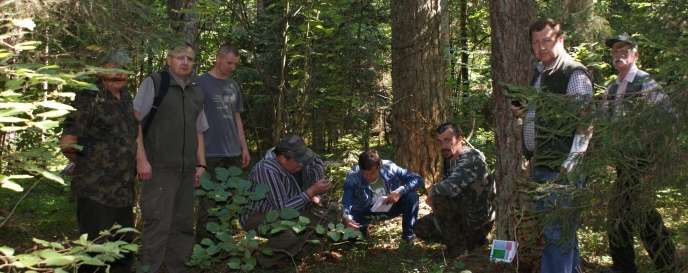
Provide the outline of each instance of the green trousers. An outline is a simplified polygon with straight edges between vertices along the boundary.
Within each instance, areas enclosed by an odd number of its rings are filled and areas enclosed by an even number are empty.
[[[154,168],[151,180],[142,182],[141,209],[144,223],[142,234],[142,246],[140,250],[140,263],[137,273],[157,273],[164,262],[167,273],[180,273],[191,272],[185,264],[191,255],[194,242],[193,219],[194,169],[185,169],[187,170]]]

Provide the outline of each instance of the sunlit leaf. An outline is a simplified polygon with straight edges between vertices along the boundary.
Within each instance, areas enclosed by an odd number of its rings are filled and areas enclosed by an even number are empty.
[[[46,118],[54,118],[63,116],[69,113],[69,111],[65,110],[54,110],[50,111],[37,114],[36,116]]]
[[[5,246],[0,246],[0,253],[1,253],[5,256],[13,256],[15,251],[13,250],[15,249]]]
[[[0,123],[18,123],[27,121],[26,119],[22,119],[22,118],[7,116],[9,117],[0,117]]]
[[[29,30],[33,30],[36,26],[35,22],[30,18],[25,18],[21,19],[12,19],[12,24],[15,26],[28,29]]]
[[[58,102],[54,101],[43,101],[39,103],[40,106],[57,110],[66,110],[71,111],[75,110],[72,106]]]

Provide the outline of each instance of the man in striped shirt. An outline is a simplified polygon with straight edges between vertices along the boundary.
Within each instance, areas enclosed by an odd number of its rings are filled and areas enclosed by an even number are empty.
[[[272,210],[277,210],[288,208],[299,210],[302,214],[306,212],[306,205],[317,199],[318,195],[326,192],[330,187],[330,183],[324,178],[319,179],[303,190],[294,174],[299,173],[305,166],[309,166],[317,156],[308,148],[300,137],[295,135],[283,137],[276,147],[254,166],[249,176],[249,180],[253,183],[252,190],[258,185],[263,185],[268,191],[264,199],[253,202],[247,211],[242,214],[240,220],[242,227],[246,230],[256,229],[263,221],[266,213]],[[271,256],[257,256],[257,262],[264,267],[273,267],[288,255],[294,257],[301,249],[305,241],[290,230],[285,230],[268,239],[268,245],[275,253]]]

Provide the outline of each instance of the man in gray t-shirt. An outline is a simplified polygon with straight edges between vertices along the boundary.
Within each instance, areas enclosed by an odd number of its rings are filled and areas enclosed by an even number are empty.
[[[214,168],[221,167],[239,166],[245,169],[249,165],[250,157],[244,133],[242,119],[240,113],[244,110],[240,88],[237,82],[230,78],[240,60],[238,49],[230,44],[226,43],[219,48],[214,65],[211,70],[199,77],[198,80],[205,97],[204,109],[210,128],[204,132],[206,160],[210,174],[214,176]],[[205,227],[208,220],[208,211],[213,205],[213,201],[201,196],[199,203],[197,226],[197,239],[200,240],[208,235]]]

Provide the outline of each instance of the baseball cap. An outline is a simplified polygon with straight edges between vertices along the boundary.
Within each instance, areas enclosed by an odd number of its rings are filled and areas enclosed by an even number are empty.
[[[302,138],[296,135],[289,135],[284,137],[283,137],[277,145],[275,150],[283,151],[285,155],[286,155],[300,163],[303,167],[311,162],[315,155],[315,154],[311,149],[307,148]]]
[[[605,43],[607,47],[611,48],[615,43],[620,42],[628,44],[632,46],[633,47],[637,46],[637,43],[631,39],[630,35],[627,33],[622,33],[620,34],[612,37],[605,40]]]

